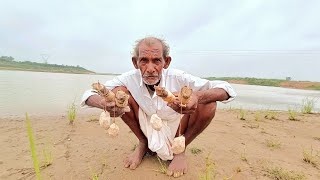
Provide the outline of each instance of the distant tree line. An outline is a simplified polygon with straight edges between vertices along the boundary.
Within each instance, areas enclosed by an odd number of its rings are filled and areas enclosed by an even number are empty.
[[[1,56],[0,59],[0,69],[22,70],[38,71],[51,72],[56,72],[75,73],[95,73],[84,68],[79,66],[80,65],[75,66],[65,65],[49,64],[45,63],[40,63],[28,61],[15,61],[15,59],[13,57],[9,56]]]
[[[10,56],[2,56],[1,55],[0,60],[5,61],[14,61],[14,58]]]

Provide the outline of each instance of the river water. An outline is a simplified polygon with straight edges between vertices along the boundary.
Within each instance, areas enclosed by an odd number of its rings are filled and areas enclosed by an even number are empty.
[[[0,70],[0,116],[22,115],[26,112],[33,114],[49,114],[66,113],[69,105],[73,102],[79,104],[82,95],[84,91],[90,88],[92,83],[98,81],[103,82],[112,79],[113,75],[100,75],[78,74],[49,73],[43,72],[12,71]],[[290,107],[299,109],[303,99],[308,98],[316,100],[316,111],[320,111],[320,91],[300,90],[282,88],[232,84],[239,96],[233,102],[226,104],[219,103],[219,107],[228,108],[263,109],[286,110]]]

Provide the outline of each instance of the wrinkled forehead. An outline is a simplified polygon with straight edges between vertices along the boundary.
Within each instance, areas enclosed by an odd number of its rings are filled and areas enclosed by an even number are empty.
[[[154,56],[161,57],[163,52],[163,48],[161,42],[160,42],[157,40],[145,40],[141,42],[139,46],[139,57]]]

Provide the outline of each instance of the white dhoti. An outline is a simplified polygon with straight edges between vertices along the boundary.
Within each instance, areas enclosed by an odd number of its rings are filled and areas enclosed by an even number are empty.
[[[165,118],[161,117],[161,113],[157,115],[163,120],[163,127],[158,131],[152,128],[150,121],[151,116],[149,116],[139,108],[139,121],[142,132],[144,133],[148,140],[148,147],[151,151],[156,152],[159,157],[163,160],[172,160],[173,158],[173,153],[171,149],[171,145],[172,143],[180,123],[180,115],[178,114],[175,115],[171,118]]]

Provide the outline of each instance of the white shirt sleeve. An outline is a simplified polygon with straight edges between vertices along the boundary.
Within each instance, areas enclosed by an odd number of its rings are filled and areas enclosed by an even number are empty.
[[[96,92],[92,89],[86,91],[85,92],[82,97],[81,99],[80,106],[83,107],[91,107],[87,105],[85,104],[87,103],[85,103],[87,99],[91,96],[95,94],[97,94],[97,92]]]
[[[233,88],[232,87],[228,82],[224,81],[217,81],[219,80],[212,81],[208,81],[210,80],[200,78],[186,73],[183,74],[184,84],[185,84],[191,87],[196,91],[206,90],[214,88],[219,88],[223,89],[227,92],[230,97],[230,98],[221,102],[226,103],[227,103],[233,100],[237,95]]]

